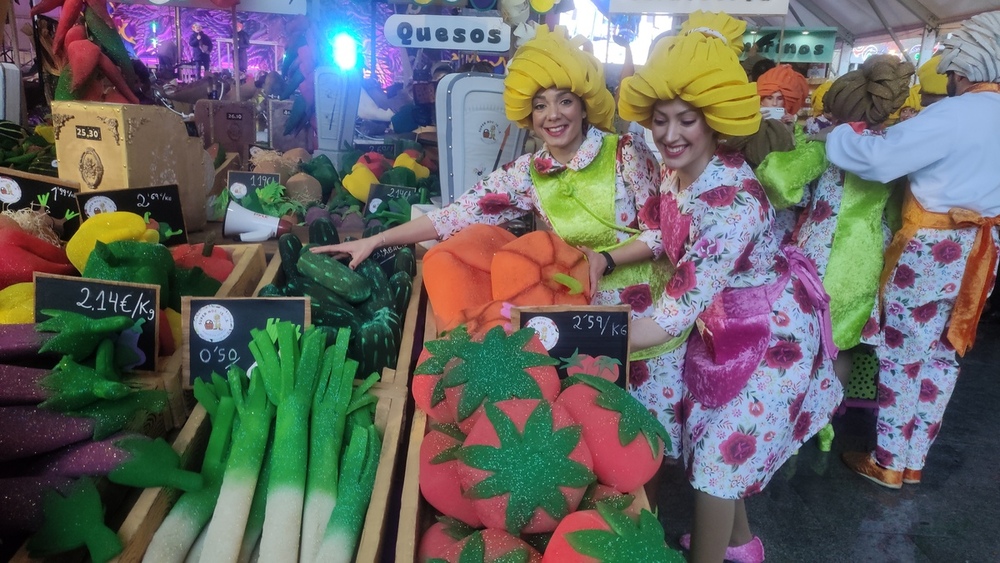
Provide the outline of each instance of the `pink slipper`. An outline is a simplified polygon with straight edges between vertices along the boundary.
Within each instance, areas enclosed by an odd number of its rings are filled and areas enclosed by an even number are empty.
[[[739,546],[732,547],[727,547],[725,554],[725,560],[737,563],[762,563],[765,559],[763,546],[761,541],[758,536],[754,536],[751,541]],[[679,541],[680,545],[686,550],[690,550],[691,540],[691,534],[683,534]]]

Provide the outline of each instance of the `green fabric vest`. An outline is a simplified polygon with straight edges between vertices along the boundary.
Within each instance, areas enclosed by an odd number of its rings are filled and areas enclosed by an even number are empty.
[[[554,174],[544,175],[537,172],[533,160],[528,167],[541,206],[558,236],[571,245],[588,247],[598,252],[605,251],[624,246],[637,238],[641,231],[617,224],[615,204],[616,160],[618,135],[606,135],[603,140],[601,148],[593,161],[581,170],[566,169]],[[674,270],[666,259],[618,266],[615,271],[600,279],[599,290],[618,290],[633,285],[648,283],[654,299],[663,291]],[[689,331],[667,343],[631,353],[630,360],[649,359],[674,349],[686,340]],[[631,234],[629,238],[619,243],[616,236],[619,231]]]

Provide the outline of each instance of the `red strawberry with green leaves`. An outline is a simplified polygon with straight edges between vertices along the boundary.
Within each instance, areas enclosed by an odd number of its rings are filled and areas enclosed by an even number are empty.
[[[502,530],[488,528],[474,533],[454,544],[447,550],[444,557],[440,559],[430,559],[427,563],[538,563],[542,560],[539,552],[520,539]]]
[[[430,432],[425,435],[420,447],[419,462],[419,487],[424,499],[436,509],[445,515],[456,519],[470,526],[478,528],[483,525],[478,516],[471,500],[465,497],[459,483],[458,469],[461,464],[455,455],[465,439],[465,435],[454,425],[432,425]]]
[[[450,547],[475,532],[475,529],[457,520],[446,517],[438,517],[438,521],[425,531],[420,540],[417,556],[417,561],[423,563],[433,559],[444,559]]]
[[[557,360],[548,356],[547,351],[533,329],[522,329],[508,334],[502,327],[494,327],[485,333],[472,338],[462,337],[460,346],[454,352],[459,361],[445,364],[440,386],[459,426],[463,432],[469,432],[481,414],[483,404],[512,399],[536,399],[555,400],[562,387],[555,367]],[[461,327],[452,332],[451,338],[456,338],[454,333],[465,328]],[[436,388],[432,401],[440,397]]]
[[[463,463],[459,468],[459,477],[468,497],[472,499],[478,515],[487,527],[502,528],[514,534],[551,532],[560,520],[577,507],[587,486],[595,480],[590,453],[580,434],[580,428],[563,408],[544,401],[528,399],[513,399],[485,405],[485,413],[471,430],[457,455]]]
[[[560,389],[560,380],[553,366],[558,362],[550,357],[532,329],[522,329],[509,334],[502,327],[495,327],[484,334],[471,337],[465,326],[460,326],[450,332],[446,338],[427,342],[425,347],[430,356],[420,362],[414,372],[413,391],[415,402],[433,420],[443,422],[458,422],[463,432],[467,432],[474,424],[483,403],[515,398],[554,400]],[[442,413],[443,408],[450,409],[450,414]]]
[[[585,374],[600,377],[608,380],[612,382],[616,382],[620,375],[621,361],[608,356],[600,355],[595,357],[587,354],[580,354],[578,348],[572,355],[566,358],[560,358],[561,363],[560,367],[565,370],[568,377],[579,374]]]
[[[643,506],[638,502],[634,494],[620,492],[613,488],[596,482],[589,486],[577,509],[578,511],[589,510],[595,510],[599,503],[608,503],[613,507],[624,512],[630,516],[637,518]]]
[[[598,563],[607,562],[684,563],[685,559],[681,554],[667,547],[662,526],[651,512],[644,509],[636,520],[606,503],[598,503],[597,509],[574,512],[562,520],[553,535],[542,558],[542,563]]]
[[[567,380],[568,386],[560,395],[555,404],[564,407],[582,427],[582,436],[594,458],[594,471],[599,481],[620,491],[632,491],[643,485],[654,476],[661,464],[665,445],[670,443],[663,425],[636,399],[612,382],[594,376],[579,374]]]

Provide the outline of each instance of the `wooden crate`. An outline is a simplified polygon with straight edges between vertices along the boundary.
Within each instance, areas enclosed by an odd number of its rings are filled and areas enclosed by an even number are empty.
[[[382,448],[373,491],[358,548],[356,562],[379,561],[383,545],[383,533],[388,519],[387,508],[392,487],[404,416],[405,394],[401,389],[387,386],[376,386],[372,391],[378,398],[375,415],[375,424],[382,434]],[[119,563],[140,562],[154,534],[179,496],[177,491],[167,488],[151,488],[143,491],[125,518],[117,533],[125,546],[122,553],[115,561]],[[173,444],[174,448],[181,456],[186,468],[197,470],[210,432],[209,421],[203,408],[198,404]]]
[[[395,563],[416,563],[420,539],[425,531],[436,522],[436,511],[422,498],[419,488],[420,448],[428,427],[428,417],[423,411],[416,409],[412,416],[405,461],[401,494],[398,528],[395,547]],[[435,339],[437,330],[433,311],[427,310],[425,318],[424,329],[425,341]],[[648,509],[649,505],[644,489],[640,487],[637,491],[632,492],[637,506]]]
[[[420,303],[422,287],[422,264],[418,262],[417,275],[413,278],[411,295],[404,318],[399,350],[395,369],[383,371],[381,384],[408,388],[411,371],[417,355],[415,336],[415,330],[422,314]],[[253,294],[258,294],[263,287],[272,283],[283,283],[284,275],[281,269],[281,254],[275,253],[265,269]]]
[[[247,297],[255,294],[254,290],[267,267],[267,263],[262,244],[236,244],[234,245],[218,245],[230,255],[234,264],[234,269],[216,293],[215,297]],[[183,392],[182,369],[182,352],[179,348],[171,355],[160,358],[157,368],[158,373],[168,394],[169,407],[176,424],[171,428],[183,426],[193,404],[186,399]]]

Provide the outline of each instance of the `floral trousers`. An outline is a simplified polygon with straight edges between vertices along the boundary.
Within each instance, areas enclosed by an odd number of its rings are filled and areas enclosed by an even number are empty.
[[[944,337],[977,229],[943,230],[920,229],[906,247],[884,289],[883,328],[875,343],[879,360],[878,411],[876,462],[892,470],[923,469],[928,452],[940,429],[945,409],[953,392],[959,373],[958,355]]]

